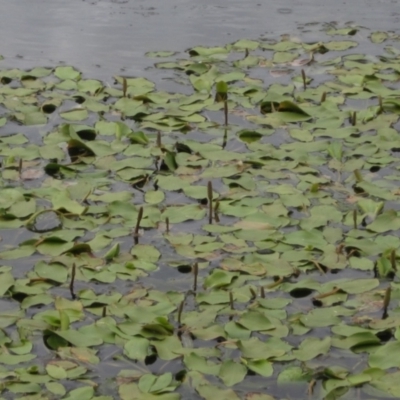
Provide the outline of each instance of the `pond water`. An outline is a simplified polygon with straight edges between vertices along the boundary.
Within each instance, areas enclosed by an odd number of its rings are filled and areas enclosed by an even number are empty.
[[[400,0],[350,0],[346,1],[290,0],[281,0],[277,2],[264,2],[260,0],[212,0],[166,0],[22,0],[15,1],[0,0],[0,34],[2,38],[0,53],[7,58],[4,64],[14,67],[28,67],[47,64],[52,65],[62,62],[76,66],[86,74],[107,80],[122,69],[129,75],[141,75],[150,62],[143,56],[146,51],[168,50],[181,51],[196,45],[214,45],[223,44],[242,38],[257,38],[265,33],[276,37],[284,33],[295,34],[299,25],[315,22],[323,23],[334,22],[344,23],[350,21],[370,29],[388,31],[396,28],[400,20]]]
[[[124,400],[233,399],[266,400],[314,398],[379,399],[382,393],[400,393],[398,382],[400,324],[398,275],[400,218],[397,186],[400,144],[397,140],[399,79],[398,34],[379,39],[381,32],[397,31],[400,20],[400,1],[352,0],[340,1],[184,0],[0,0],[1,69],[49,67],[34,77],[13,71],[1,83],[0,147],[2,167],[1,186],[9,191],[0,200],[0,308],[0,377],[4,399],[48,400],[53,398],[110,400],[120,398]],[[223,109],[210,93],[200,93],[203,82],[196,80],[199,64],[206,65],[199,77],[212,71],[229,82],[230,120],[224,127]],[[198,61],[182,62],[192,46],[223,46],[243,38],[261,41],[217,50],[215,58],[203,48]],[[163,50],[181,52],[177,57],[150,59],[144,53]],[[327,33],[328,28],[352,26],[361,27],[356,33]],[[382,306],[390,294],[393,289],[389,318],[382,319]],[[51,207],[53,211],[37,217],[35,229],[28,222],[37,211]],[[144,77],[150,80],[113,81],[114,75]],[[39,105],[47,103],[57,110],[47,115]],[[193,290],[193,271],[199,271],[197,294]],[[306,47],[322,39],[330,47]],[[134,241],[132,232],[140,227],[141,237]],[[69,64],[84,74],[69,68],[53,68]],[[44,231],[49,224],[62,229]],[[211,215],[207,214],[213,189]],[[181,60],[172,68],[164,65]]]

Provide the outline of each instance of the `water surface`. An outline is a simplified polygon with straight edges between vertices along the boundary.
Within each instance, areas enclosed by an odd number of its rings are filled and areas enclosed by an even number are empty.
[[[387,31],[396,28],[400,19],[399,0],[351,0],[347,1],[283,0],[276,2],[264,2],[260,0],[216,0],[212,1],[182,0],[34,0],[20,0],[16,1],[0,0],[0,34],[2,38],[0,53],[7,58],[1,66],[14,67],[28,67],[45,64],[52,65],[62,62],[74,65],[89,75],[108,80],[123,68],[128,74],[140,74],[150,61],[142,55],[148,51],[169,49],[179,51],[195,45],[211,45],[224,44],[244,37],[257,38],[265,34],[275,37],[285,33],[294,34],[299,26],[309,23],[336,22],[340,24],[353,21],[370,29]]]

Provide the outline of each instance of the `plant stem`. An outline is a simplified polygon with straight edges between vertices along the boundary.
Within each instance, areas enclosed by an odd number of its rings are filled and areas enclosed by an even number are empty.
[[[76,267],[75,263],[73,263],[72,268],[71,274],[71,278],[69,287],[71,296],[73,300],[76,299],[76,296],[74,292],[74,284],[76,272]]]
[[[177,320],[180,328],[181,326],[181,318],[184,305],[184,299],[180,304],[178,309],[178,313]]]
[[[228,124],[228,104],[226,99],[224,102],[224,123],[226,127]]]
[[[198,271],[198,263],[194,263],[193,267],[194,281],[193,287],[193,291],[196,292],[197,288]]]
[[[305,71],[302,68],[301,72],[303,83],[303,89],[306,90],[306,88],[307,84]]]
[[[123,88],[123,97],[126,97],[127,93],[127,80],[124,76],[122,84]]]
[[[139,208],[139,212],[138,214],[136,226],[135,225],[134,238],[135,244],[138,244],[139,236],[139,231],[140,225],[143,215],[143,207],[141,207]]]
[[[209,181],[207,187],[207,195],[209,207],[209,224],[212,224],[213,218],[213,203],[212,205],[213,199],[213,192],[212,183],[213,182]]]
[[[353,219],[354,229],[356,230],[358,225],[357,222],[357,209],[354,209],[353,212]]]

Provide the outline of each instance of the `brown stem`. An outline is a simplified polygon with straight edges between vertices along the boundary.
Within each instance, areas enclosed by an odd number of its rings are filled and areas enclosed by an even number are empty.
[[[352,257],[350,256],[354,256],[352,255],[358,252],[358,251],[357,249],[353,249],[348,253],[346,258],[348,259]]]
[[[228,124],[228,103],[226,99],[224,102],[224,125],[227,126]]]
[[[213,192],[212,183],[210,180],[207,185],[207,193],[209,208],[209,224],[212,224],[213,218]]]
[[[303,83],[303,89],[306,90],[306,88],[307,84],[305,71],[302,68],[301,72]]]
[[[73,263],[72,268],[71,274],[71,278],[69,288],[72,299],[75,299],[76,297],[75,293],[74,292],[74,284],[76,272],[76,267],[75,263]]]
[[[334,287],[331,291],[324,293],[322,293],[314,297],[314,299],[322,299],[338,293],[343,292],[342,289],[338,288],[339,287]]]
[[[226,146],[227,142],[227,129],[225,129],[224,132],[223,140],[222,144],[222,148],[223,150]]]
[[[384,112],[383,105],[382,97],[380,96],[378,96],[379,106],[379,113],[382,114]]]
[[[161,148],[162,146],[161,136],[161,132],[159,130],[157,133],[157,147]]]
[[[166,233],[169,233],[170,229],[169,220],[168,216],[165,221],[166,225]]]
[[[391,288],[390,286],[386,289],[385,293],[383,305],[383,312],[382,319],[386,319],[388,316],[388,311],[387,313],[388,308],[391,298]]]
[[[357,120],[357,113],[354,111],[351,118],[351,122],[352,126],[356,126]]]
[[[82,203],[87,203],[88,205],[88,200],[87,202],[88,197],[92,194],[93,190],[91,189],[89,189],[89,190],[86,194],[82,200]]]
[[[218,201],[216,201],[214,209],[214,219],[216,223],[219,223],[220,221],[218,213],[220,202]]]
[[[325,272],[317,261],[313,260],[312,261],[317,268],[320,272],[321,274],[325,274]]]
[[[127,80],[124,76],[122,84],[123,88],[123,97],[126,97],[127,91]]]
[[[357,211],[355,208],[353,211],[353,219],[354,229],[356,230],[358,225],[357,222]]]
[[[140,224],[143,217],[143,207],[140,207],[139,209],[136,226],[135,225],[134,238],[135,244],[138,244],[139,232]]]
[[[198,263],[194,263],[193,267],[194,281],[193,287],[193,291],[196,292],[197,288],[198,271]]]
[[[309,396],[313,395],[314,389],[314,388],[316,384],[317,383],[315,379],[313,379],[309,382],[307,392]]]
[[[180,304],[178,309],[178,313],[177,320],[180,327],[181,325],[181,318],[184,305],[184,299]]]
[[[234,309],[234,304],[233,295],[231,291],[229,293],[229,299],[230,307],[233,311]]]
[[[268,289],[271,289],[276,287],[280,285],[280,284],[284,282],[284,277],[279,277],[279,279],[278,279],[273,283],[267,286]]]

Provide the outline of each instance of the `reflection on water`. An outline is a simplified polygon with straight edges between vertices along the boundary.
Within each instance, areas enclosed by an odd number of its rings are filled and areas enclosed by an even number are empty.
[[[293,33],[297,26],[308,22],[351,21],[372,29],[396,29],[400,16],[396,11],[399,7],[399,0],[372,0],[322,1],[314,0],[281,0],[277,3],[258,0],[202,0],[68,0],[20,0],[16,1],[0,0],[0,34],[3,39],[0,51],[7,59],[1,65],[28,67],[41,64],[53,64],[63,62],[76,65],[84,72],[107,80],[122,68],[129,74],[137,74],[150,64],[143,55],[146,51],[165,49],[181,50],[199,44],[207,45],[224,44],[242,37],[256,38],[263,34]]]
[[[292,9],[288,8],[280,8],[276,11],[278,11],[278,13],[283,14],[290,14],[292,13]]]

